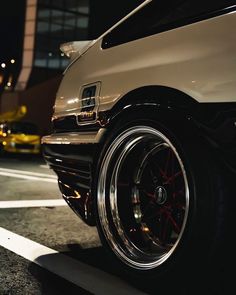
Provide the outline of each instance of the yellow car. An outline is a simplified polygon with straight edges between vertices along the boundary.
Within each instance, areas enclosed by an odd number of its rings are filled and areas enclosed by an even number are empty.
[[[32,123],[20,121],[16,121],[14,122],[10,122],[0,123],[0,150],[3,152],[17,153],[36,154],[40,154],[40,135],[38,135],[37,126]]]

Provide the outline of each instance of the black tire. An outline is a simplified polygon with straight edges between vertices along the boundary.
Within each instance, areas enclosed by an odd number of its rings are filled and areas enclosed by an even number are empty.
[[[113,128],[105,143],[100,157],[96,183],[97,202],[96,207],[98,232],[102,243],[116,261],[118,267],[138,286],[149,292],[168,292],[178,294],[193,294],[198,293],[215,294],[222,293],[220,286],[221,282],[216,283],[216,272],[221,264],[222,250],[225,232],[225,224],[227,212],[227,195],[221,168],[212,151],[200,136],[178,121],[167,120],[168,115],[163,116],[165,120],[156,120],[156,114],[150,114],[145,119],[142,114],[130,114],[128,119],[121,119]],[[210,283],[210,277],[214,277],[214,283]],[[207,280],[203,280],[207,274]]]

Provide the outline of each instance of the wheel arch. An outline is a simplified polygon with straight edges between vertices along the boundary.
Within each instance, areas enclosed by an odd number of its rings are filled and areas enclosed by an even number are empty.
[[[122,113],[121,112],[131,108],[143,105],[144,106],[152,105],[164,110],[176,109],[191,113],[191,109],[199,103],[196,100],[185,93],[177,89],[169,87],[156,85],[151,85],[149,86],[145,86],[134,89],[130,91],[123,95],[110,111],[110,120]]]
[[[185,93],[179,90],[169,87],[156,85],[152,85],[148,86],[145,86],[132,90],[124,95],[122,97],[113,107],[107,114],[107,126],[109,130],[121,117],[129,116],[132,113],[139,112],[143,112],[147,114],[150,112],[156,112],[158,118],[162,118],[167,116],[172,121],[177,121],[180,123],[187,122],[191,123],[187,125],[194,125],[191,120],[192,116],[193,110],[199,103],[194,99]]]

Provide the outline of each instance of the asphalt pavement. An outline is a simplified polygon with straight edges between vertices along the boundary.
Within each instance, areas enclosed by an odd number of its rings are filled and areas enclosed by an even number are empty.
[[[109,260],[101,244],[95,227],[90,227],[83,223],[67,205],[62,198],[58,188],[56,176],[52,170],[47,166],[42,157],[13,155],[0,158],[0,280],[0,294],[31,294],[35,295],[42,294],[118,294],[146,294],[136,289],[124,278],[120,277],[113,265]]]

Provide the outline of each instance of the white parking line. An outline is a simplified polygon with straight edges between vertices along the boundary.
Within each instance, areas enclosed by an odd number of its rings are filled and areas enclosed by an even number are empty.
[[[47,165],[40,165],[41,168],[44,168],[49,169],[49,166]]]
[[[17,178],[30,180],[41,181],[55,183],[57,183],[57,180],[56,179],[39,177],[27,175],[14,173],[6,172],[1,172],[0,170],[0,175],[5,176]]]
[[[0,209],[9,208],[21,208],[40,207],[50,207],[63,206],[67,206],[67,203],[62,199],[48,199],[46,200],[22,200],[4,201],[0,201]]]
[[[129,285],[125,282],[118,278],[95,268],[68,257],[52,249],[30,240],[0,227],[0,246],[5,248],[30,261],[35,263],[61,277],[94,294],[99,295],[109,294],[118,295],[137,295],[146,294]]]
[[[5,168],[1,168],[0,166],[0,172],[13,173],[21,174],[26,175],[42,177],[44,177],[56,179],[57,177],[56,175],[52,175],[44,173],[33,172],[31,171],[20,170]]]

